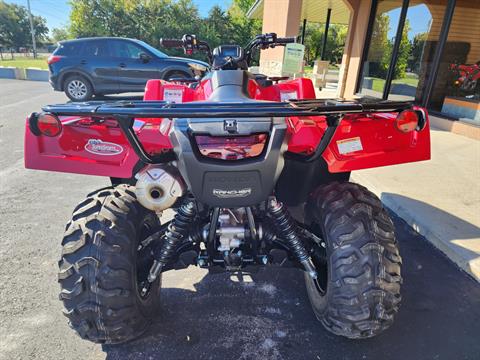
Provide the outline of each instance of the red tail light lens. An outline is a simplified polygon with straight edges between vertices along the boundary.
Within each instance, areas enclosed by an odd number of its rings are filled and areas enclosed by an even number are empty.
[[[47,113],[42,113],[38,116],[37,125],[38,129],[42,135],[53,137],[59,135],[62,129],[62,124],[60,120],[55,116],[51,114]]]
[[[227,160],[239,160],[259,156],[262,152],[265,146],[267,138],[267,134],[255,134],[257,135],[241,136],[218,137],[210,136],[195,136],[196,143],[201,154],[207,157],[216,159]]]
[[[47,60],[47,62],[49,65],[57,62],[61,60],[62,58],[62,56],[54,55],[50,55]]]
[[[417,112],[413,110],[407,110],[400,112],[396,119],[396,126],[400,131],[405,133],[413,131],[418,128],[419,120],[419,116]]]

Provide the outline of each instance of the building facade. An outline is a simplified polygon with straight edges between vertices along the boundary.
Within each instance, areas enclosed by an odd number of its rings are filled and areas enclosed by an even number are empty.
[[[263,32],[275,32],[280,36],[301,36],[302,24],[309,22],[346,24],[348,29],[343,55],[338,74],[338,85],[335,96],[349,98],[364,96],[386,99],[412,100],[428,108],[431,113],[480,125],[480,0],[261,0],[257,0],[248,13],[249,17],[263,19]],[[283,49],[277,48],[263,52],[260,61],[261,70],[267,73],[278,72],[283,56]]]

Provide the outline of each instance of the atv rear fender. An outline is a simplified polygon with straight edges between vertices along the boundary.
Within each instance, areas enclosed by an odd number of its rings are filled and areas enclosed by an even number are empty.
[[[31,117],[27,119],[25,137],[25,168],[123,178],[131,178],[142,164],[135,141],[126,137],[115,116],[123,112],[123,118],[137,112],[129,126],[133,135],[138,141],[148,157],[167,159],[172,146],[168,137],[171,121],[166,117],[158,118],[159,112],[172,111],[184,105],[167,105],[162,101],[173,101],[197,108],[196,102],[208,98],[213,91],[208,77],[195,88],[184,85],[168,83],[161,80],[150,80],[147,84],[145,98],[148,102],[130,102],[117,105],[121,111],[110,113],[104,109],[108,104],[93,102],[78,106],[70,104],[48,107],[43,109],[57,114],[62,122],[62,132],[55,137],[36,134],[31,125]],[[289,103],[279,101],[276,115],[285,117],[287,123],[288,151],[300,161],[309,161],[322,144],[321,155],[325,160],[331,173],[342,172],[430,159],[430,141],[428,115],[424,109],[413,107],[423,114],[423,124],[417,130],[406,133],[399,131],[395,124],[399,110],[412,106],[406,103],[376,102],[340,102],[315,100]],[[259,100],[281,101],[289,98],[314,99],[313,85],[309,79],[297,79],[262,88],[254,79],[248,82],[249,97]],[[214,117],[241,117],[249,112],[243,106],[232,110],[232,114],[219,113]],[[260,111],[262,103],[250,104],[249,111]],[[338,126],[335,131],[326,131],[333,120]],[[215,104],[219,106],[214,111],[221,112],[224,104]],[[151,103],[150,113],[143,109]],[[213,116],[210,109],[205,117]]]

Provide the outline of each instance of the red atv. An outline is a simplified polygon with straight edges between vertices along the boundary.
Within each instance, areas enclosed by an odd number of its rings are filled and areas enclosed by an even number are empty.
[[[473,93],[477,90],[480,79],[480,62],[470,65],[462,64],[450,64],[450,69],[454,74],[455,78],[454,85],[460,89],[464,91],[469,93]]]
[[[281,82],[248,72],[247,68],[255,51],[294,42],[295,38],[279,38],[274,34],[257,35],[244,49],[235,45],[218,46],[211,53],[209,45],[187,34],[181,40],[162,40],[163,47],[184,47],[186,53],[205,50],[211,62],[211,71],[202,79],[180,79],[176,82],[149,80],[143,101],[98,101],[47,106],[27,118],[25,140],[25,167],[30,168],[110,177],[113,186],[92,192],[75,209],[65,232],[59,268],[60,296],[71,325],[82,338],[101,343],[120,343],[141,335],[159,307],[162,272],[194,266],[238,272],[247,267],[279,266],[299,268],[304,271],[307,290],[315,315],[328,331],[350,338],[367,338],[377,335],[391,325],[400,305],[401,261],[392,221],[378,198],[362,186],[349,182],[350,171],[430,159],[429,123],[426,110],[405,102],[367,100],[349,101],[317,100],[310,80],[303,78]],[[171,222],[163,222],[161,216],[166,209],[174,209],[176,214]]]

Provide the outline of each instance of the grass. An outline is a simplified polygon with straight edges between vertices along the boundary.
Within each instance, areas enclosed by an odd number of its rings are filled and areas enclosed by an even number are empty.
[[[21,57],[17,57],[13,60],[10,59],[6,60],[0,60],[0,66],[11,67],[26,68],[31,67],[44,69],[48,69],[47,59],[43,57],[35,59],[31,58]],[[8,56],[10,55],[5,55]]]
[[[419,80],[415,76],[408,75],[404,78],[392,80],[392,84],[402,84],[409,85],[417,88]],[[385,81],[384,79],[377,78],[373,78],[372,89],[373,90],[377,92],[383,92]]]

